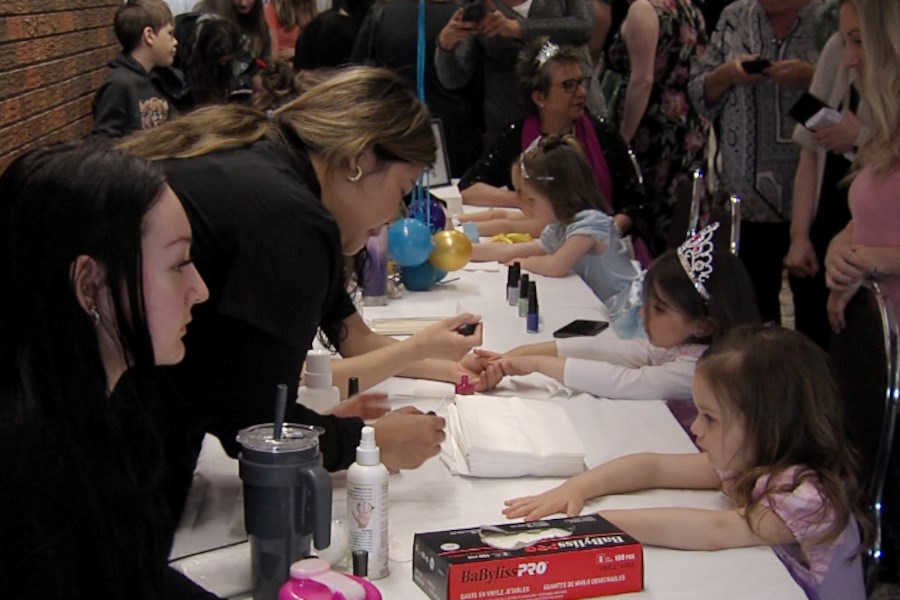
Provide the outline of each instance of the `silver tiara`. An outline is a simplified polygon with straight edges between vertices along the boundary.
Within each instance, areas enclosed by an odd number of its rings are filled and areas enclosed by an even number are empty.
[[[539,51],[535,59],[540,69],[546,62],[557,55],[560,49],[559,46],[548,40],[543,45]]]
[[[677,255],[684,270],[703,299],[708,301],[710,296],[705,286],[706,282],[713,272],[713,255],[714,247],[712,239],[714,232],[719,228],[719,223],[717,222],[709,225],[690,237],[677,250]]]

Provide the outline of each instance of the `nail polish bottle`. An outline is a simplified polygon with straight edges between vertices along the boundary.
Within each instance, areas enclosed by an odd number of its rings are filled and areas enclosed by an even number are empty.
[[[518,313],[520,317],[525,317],[527,313],[527,297],[529,286],[529,274],[522,274],[520,278],[520,284],[517,305]]]
[[[520,262],[515,262],[509,267],[506,292],[506,296],[508,303],[512,306],[517,306],[518,304],[519,280],[521,272]]]
[[[539,311],[536,287],[536,283],[531,281],[529,285],[527,318],[526,325],[526,331],[529,333],[539,333]]]
[[[461,381],[455,387],[455,393],[462,395],[473,395],[475,392],[475,386],[469,382],[469,379],[467,375],[461,375]]]

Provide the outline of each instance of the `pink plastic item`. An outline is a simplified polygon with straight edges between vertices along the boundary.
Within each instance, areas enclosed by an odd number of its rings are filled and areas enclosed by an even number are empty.
[[[465,395],[473,395],[475,392],[475,386],[469,382],[469,379],[467,375],[462,375],[460,383],[456,384],[455,389],[456,394]]]
[[[368,580],[356,576],[332,571],[329,563],[323,559],[315,558],[301,560],[293,564],[290,569],[291,578],[280,588],[278,600],[382,600],[382,596],[379,590]]]

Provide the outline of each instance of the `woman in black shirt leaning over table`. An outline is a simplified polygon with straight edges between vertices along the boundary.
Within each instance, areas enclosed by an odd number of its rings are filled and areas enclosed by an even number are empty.
[[[190,260],[191,229],[183,209],[157,168],[142,160],[96,146],[68,144],[31,152],[12,163],[0,178],[0,277],[9,284],[0,298],[0,520],[0,598],[67,598],[202,599],[215,598],[167,566],[173,521],[164,494],[167,487],[163,436],[178,436],[175,429],[163,432],[156,427],[160,405],[157,387],[151,384],[155,365],[175,364],[184,356],[183,336],[193,305],[206,299],[208,291]]]
[[[427,111],[397,75],[382,69],[357,67],[339,71],[293,101],[269,113],[233,104],[202,109],[150,135],[133,136],[123,144],[127,150],[161,162],[193,225],[195,262],[210,288],[210,302],[197,311],[186,341],[187,359],[173,371],[185,402],[180,417],[192,423],[198,446],[204,432],[215,434],[232,457],[240,450],[234,438],[240,428],[271,420],[277,384],[287,384],[290,398],[295,397],[303,362],[319,326],[344,357],[381,357],[359,365],[361,390],[397,373],[456,382],[463,368],[475,376],[484,368],[475,356],[457,363],[481,338],[481,327],[469,338],[454,331],[462,323],[479,321],[471,314],[444,321],[444,327],[425,340],[420,335],[401,342],[373,333],[357,313],[345,289],[344,257],[357,254],[369,237],[394,218],[403,196],[412,189],[426,165],[433,161],[436,147]],[[389,412],[374,424],[383,462],[391,468],[412,468],[438,453],[445,423],[440,417],[420,414],[410,407]],[[363,422],[359,418],[322,415],[290,402],[286,420],[321,426],[326,431],[319,441],[326,469],[344,469],[353,462]]]

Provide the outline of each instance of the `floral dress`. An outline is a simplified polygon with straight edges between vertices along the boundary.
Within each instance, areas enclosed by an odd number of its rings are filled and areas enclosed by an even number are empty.
[[[651,249],[657,254],[664,250],[677,189],[682,185],[689,185],[691,169],[703,161],[709,124],[697,113],[689,102],[687,89],[690,78],[691,61],[703,54],[707,40],[702,14],[689,0],[649,0],[659,19],[659,40],[657,45],[654,69],[654,81],[646,111],[632,140],[632,149],[635,153],[644,176],[648,194],[655,211]],[[618,33],[609,51],[609,67],[623,76],[622,89],[627,89],[631,68],[625,41]],[[624,109],[624,92],[616,109],[620,122]]]

